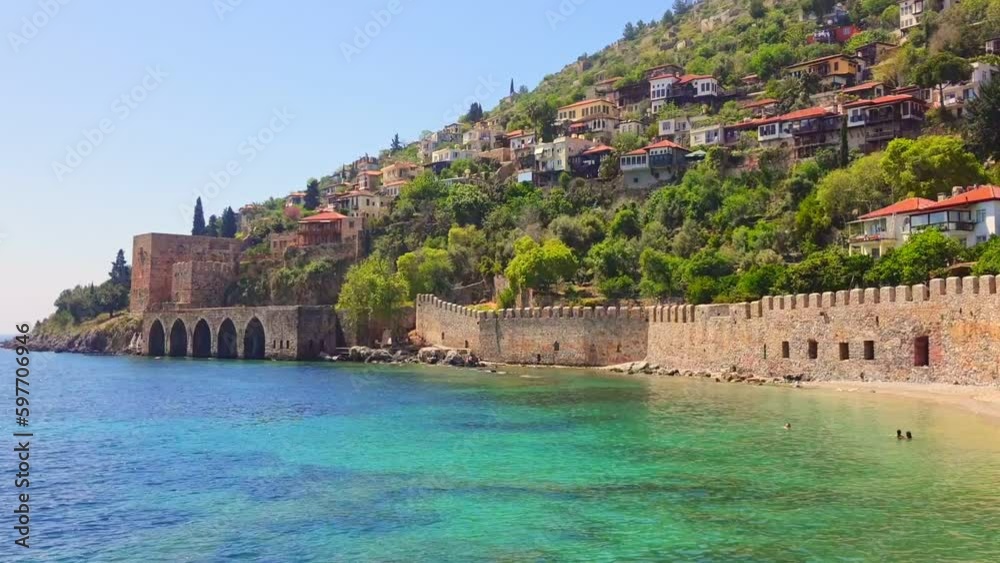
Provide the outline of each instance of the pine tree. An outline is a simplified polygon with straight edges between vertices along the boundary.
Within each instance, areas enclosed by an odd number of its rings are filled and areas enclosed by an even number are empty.
[[[398,133],[396,133],[393,138],[391,142],[390,151],[391,153],[395,153],[403,149]]]
[[[512,98],[515,94],[515,89],[514,80],[512,77],[510,84],[510,95]]]
[[[192,235],[195,236],[204,236],[206,231],[206,227],[204,215],[201,198],[198,197],[195,205],[193,222]]]
[[[215,237],[219,237],[219,224],[218,217],[213,214],[209,218],[205,231],[205,236]]]
[[[223,212],[220,228],[220,236],[224,238],[235,238],[238,231],[238,227],[236,214],[231,207],[227,207]]]
[[[131,267],[127,265],[123,249],[119,249],[115,260],[112,264],[112,269],[109,273],[110,281],[121,286],[130,287],[131,283]]]
[[[315,210],[319,205],[319,199],[320,195],[319,190],[319,181],[314,178],[310,178],[308,182],[304,201],[304,208],[307,210]]]

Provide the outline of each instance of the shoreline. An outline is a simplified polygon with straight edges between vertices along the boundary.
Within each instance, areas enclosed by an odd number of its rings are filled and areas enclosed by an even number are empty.
[[[1000,387],[960,385],[937,383],[892,382],[876,381],[865,382],[849,381],[825,380],[805,382],[801,383],[801,389],[843,393],[858,393],[877,394],[926,402],[958,408],[965,411],[990,418],[996,423],[1000,423]]]

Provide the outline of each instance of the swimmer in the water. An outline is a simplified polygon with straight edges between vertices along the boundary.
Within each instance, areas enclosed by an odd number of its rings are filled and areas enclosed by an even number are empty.
[[[908,440],[912,440],[913,438],[913,437],[910,431],[907,431],[906,434],[906,439]]]
[[[898,440],[900,440],[904,439],[904,437],[901,430],[897,429],[897,434],[896,436]]]
[[[784,426],[784,429],[789,430],[791,429],[791,425],[790,423],[786,423]]]

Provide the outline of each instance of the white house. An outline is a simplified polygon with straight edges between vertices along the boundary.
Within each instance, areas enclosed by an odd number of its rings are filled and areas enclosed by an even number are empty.
[[[593,147],[595,143],[581,138],[569,137],[560,137],[549,143],[538,143],[535,148],[535,171],[542,173],[552,173],[556,174],[566,171],[570,171],[569,159]]]
[[[669,140],[663,140],[628,153],[620,157],[620,167],[623,173],[624,185],[626,189],[646,189],[676,180],[681,176],[686,165],[684,156],[689,150]]]
[[[431,156],[432,163],[454,162],[454,161],[466,159],[474,159],[478,153],[477,151],[463,149],[449,148],[445,148],[433,152]]]

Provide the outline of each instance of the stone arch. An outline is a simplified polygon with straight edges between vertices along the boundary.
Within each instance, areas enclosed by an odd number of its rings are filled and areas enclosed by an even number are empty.
[[[200,319],[196,324],[193,334],[192,343],[192,356],[196,358],[207,358],[212,356],[212,332],[206,320]]]
[[[254,316],[248,323],[244,333],[244,359],[255,359],[259,360],[265,358],[265,353],[266,337],[264,327],[260,320]]]
[[[165,331],[162,323],[159,319],[155,319],[151,325],[148,333],[147,344],[147,356],[160,357],[165,356]]]
[[[220,326],[217,338],[217,357],[221,359],[234,359],[238,358],[238,338],[235,325],[231,319],[226,318]]]
[[[168,354],[172,357],[183,357],[187,355],[188,343],[188,336],[185,324],[182,320],[178,318],[174,322],[170,331],[169,340],[169,347]]]

